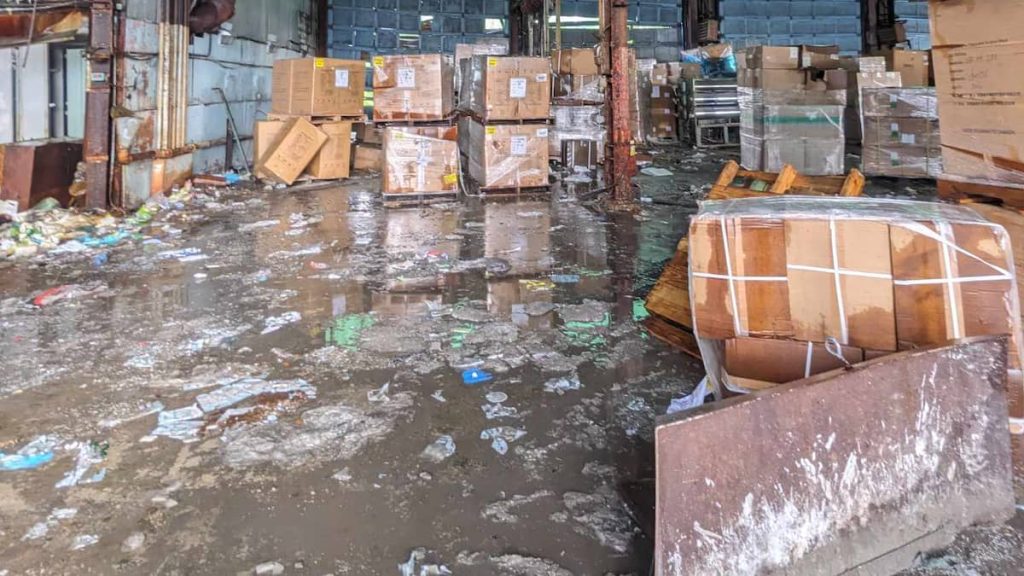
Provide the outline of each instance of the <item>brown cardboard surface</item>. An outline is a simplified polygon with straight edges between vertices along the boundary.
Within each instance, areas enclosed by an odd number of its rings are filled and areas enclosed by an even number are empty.
[[[463,125],[468,125],[469,133],[466,153],[469,161],[469,175],[483,188],[519,188],[547,186],[549,173],[548,126],[535,124],[511,125],[485,125],[473,120]]]
[[[601,73],[596,58],[594,48],[573,48],[571,49],[565,49],[552,52],[551,61],[551,69],[561,74],[592,75],[600,75]]]
[[[349,178],[350,170],[352,146],[352,121],[347,121],[320,124],[319,129],[329,138],[307,167],[307,172],[313,179],[336,179]]]
[[[864,144],[861,151],[862,164],[861,169],[865,175],[907,178],[936,178],[943,173],[941,149],[937,146],[932,148],[902,145],[903,144]]]
[[[655,65],[651,72],[651,82],[652,86],[669,86],[669,72],[667,64],[663,63],[660,63]]]
[[[463,61],[477,55],[484,55],[501,56],[508,55],[508,38],[488,38],[480,42],[471,44],[463,43],[456,44],[454,55],[454,61],[455,85],[456,91],[460,91],[462,83],[461,72],[461,66]]]
[[[742,278],[786,277],[786,252],[777,248],[785,243],[785,228],[782,220],[768,219],[745,219],[720,221],[692,221],[689,235],[689,264],[695,326],[697,333],[706,338],[725,339],[743,335],[787,338],[793,335],[787,282],[748,280]]]
[[[838,46],[804,45],[800,47],[800,60],[801,68],[806,69],[810,69],[827,70],[840,68],[839,55],[839,50]]]
[[[935,88],[926,88],[918,87],[902,88],[867,88],[861,92],[861,109],[866,117],[908,117],[939,119],[938,98]]]
[[[383,165],[383,149],[374,145],[360,144],[353,145],[352,160],[352,168],[356,170],[363,170],[381,172]]]
[[[370,123],[355,123],[353,127],[356,141],[369,144],[375,144],[380,145],[383,141],[383,129]]]
[[[749,49],[747,53],[747,64],[750,69],[790,69],[795,70],[800,68],[800,48],[797,46],[756,46]]]
[[[588,75],[554,74],[552,80],[552,99],[580,103],[603,103],[605,94],[605,80],[604,76]]]
[[[385,127],[383,148],[384,162],[382,190],[385,194],[452,192],[458,191],[459,168],[458,127]]]
[[[999,43],[1024,41],[1024,3],[1019,0],[933,0],[929,2],[930,26],[933,47],[937,47],[989,43],[994,44]]]
[[[282,128],[282,132],[260,160],[263,172],[270,177],[286,184],[291,185],[302,173],[328,139],[327,135],[307,120],[300,118],[296,118],[290,121]]]
[[[938,151],[941,145],[939,133],[939,121],[925,118],[875,117],[864,117],[863,122],[863,141],[865,146],[872,145],[887,145],[900,144],[905,146],[930,148]]]
[[[545,120],[549,117],[550,109],[551,84],[550,63],[547,58],[519,57],[475,56],[471,58],[468,109],[477,117],[485,121],[500,120]]]
[[[448,118],[454,111],[454,72],[446,57],[440,54],[374,56],[373,61],[374,119],[380,121],[409,120],[438,120]]]
[[[265,156],[266,152],[276,141],[282,132],[286,125],[286,121],[270,120],[265,121],[257,121],[254,126],[253,138],[254,162],[254,170],[258,178],[267,178],[270,176],[262,170],[262,161]]]
[[[896,332],[893,317],[893,284],[891,278],[876,277],[854,274],[837,274],[833,270],[847,270],[882,276],[890,275],[888,226],[884,222],[805,220],[792,219],[786,222],[785,229],[791,315],[795,339],[822,342],[831,337],[845,345],[882,350],[896,350]]]
[[[766,138],[806,138],[825,139],[832,138],[843,139],[843,116],[844,106],[806,105],[769,105],[763,107],[763,119]]]
[[[944,150],[945,171],[962,177],[1024,183],[1024,75],[1015,71],[1024,70],[1024,42],[1009,44],[936,49],[934,53],[936,81],[941,119],[940,125]]]
[[[365,85],[365,63],[361,61],[319,58],[275,60],[272,81],[272,112],[278,114],[309,116],[364,116],[363,100]]]
[[[804,88],[806,84],[806,73],[800,70],[778,69],[758,69],[750,71],[753,73],[753,87],[769,90],[799,90]]]
[[[902,86],[913,87],[928,87],[931,83],[931,56],[929,51],[895,50],[886,54],[886,59],[889,70],[901,73]]]
[[[737,338],[725,340],[724,367],[729,376],[779,384],[791,382],[828,371],[846,367],[841,360],[828,352],[824,344],[798,341],[756,338]],[[854,347],[842,346],[841,351],[844,358],[852,365],[864,361],[864,350]]]

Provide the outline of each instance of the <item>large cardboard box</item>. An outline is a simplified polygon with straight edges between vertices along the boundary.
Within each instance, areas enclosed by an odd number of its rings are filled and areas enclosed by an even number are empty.
[[[377,56],[373,58],[374,118],[379,121],[432,120],[447,119],[454,111],[454,72],[446,57],[440,54]]]
[[[735,338],[724,341],[724,368],[731,378],[739,378],[744,387],[750,389],[753,381],[766,384],[752,386],[758,388],[791,382],[825,372],[845,367],[844,363],[836,356],[830,353],[822,343],[755,338]],[[841,346],[842,357],[852,364],[864,361],[864,350],[856,347]]]
[[[869,117],[865,116],[863,124],[863,139],[864,145],[902,145],[916,147],[925,147],[940,150],[939,120],[924,118],[881,117]]]
[[[286,184],[290,185],[295,182],[327,141],[328,136],[307,120],[303,118],[297,118],[286,122],[275,142],[267,150],[258,162],[262,165],[262,171],[270,177]]]
[[[594,104],[603,103],[605,99],[605,77],[597,75],[586,75],[554,74],[552,85],[552,99],[556,101],[564,101],[568,103]]]
[[[752,87],[770,90],[804,90],[806,83],[806,73],[801,70],[779,69],[757,69],[748,71],[752,76]]]
[[[469,174],[481,188],[522,188],[547,186],[549,173],[548,126],[533,124],[490,124],[486,125],[471,119],[462,125],[468,127],[469,133],[466,148],[469,164]]]
[[[365,63],[361,61],[343,60],[323,58],[303,58],[274,61],[272,81],[272,112],[278,114],[308,116],[364,116]]]
[[[932,71],[931,55],[929,51],[907,50],[895,50],[886,54],[886,60],[890,71],[899,72],[902,79],[902,85],[908,87],[927,87],[931,85]]]
[[[800,60],[801,68],[806,69],[828,70],[840,68],[839,46],[805,45],[800,47]]]
[[[747,66],[751,69],[790,69],[795,70],[800,68],[800,48],[797,46],[755,46],[747,50]]]
[[[374,145],[358,143],[353,145],[352,160],[352,168],[356,170],[374,171],[378,172],[382,171],[383,165],[383,152],[382,148]]]
[[[262,160],[266,157],[266,152],[277,139],[286,125],[286,121],[280,120],[265,120],[263,121],[256,121],[253,132],[254,170],[258,178],[268,178],[269,176],[262,168]]]
[[[321,124],[318,128],[328,137],[326,142],[307,167],[307,172],[313,179],[340,179],[349,177],[352,151],[352,121],[341,121]]]
[[[592,48],[573,48],[553,51],[551,58],[551,69],[555,72],[561,74],[586,75],[599,75],[602,73],[597,62],[595,50]]]
[[[865,117],[890,117],[939,119],[938,99],[936,89],[918,87],[902,88],[869,88],[864,90],[861,95],[861,108]]]
[[[454,64],[455,82],[456,91],[460,91],[462,86],[461,71],[461,66],[463,61],[477,55],[482,55],[501,56],[508,55],[508,38],[489,38],[480,42],[472,44],[458,43],[455,48],[455,60]]]
[[[827,138],[817,138],[795,137],[765,139],[763,143],[764,165],[763,170],[771,172],[780,172],[786,164],[792,165],[800,174],[820,176],[845,174],[845,136],[841,132],[838,136]]]
[[[387,194],[458,192],[459,170],[458,127],[385,127],[383,148],[384,164],[382,191]]]
[[[939,105],[945,170],[950,174],[973,179],[1024,183],[1024,73],[1024,42],[937,49],[933,51]]]
[[[765,137],[783,139],[794,138],[843,139],[843,106],[831,105],[810,106],[806,105],[767,105],[762,108]]]
[[[549,117],[551,88],[550,63],[547,58],[519,57],[475,56],[471,58],[469,94],[462,94],[466,109],[484,122],[496,120],[545,120]]]
[[[940,47],[982,44],[994,44],[1024,41],[1024,0],[933,0],[929,2],[930,26],[933,48]]]
[[[362,123],[356,123],[353,127],[355,135],[355,140],[362,143],[380,145],[383,141],[383,129],[371,123],[360,122]]]
[[[864,174],[870,176],[880,176],[904,178],[936,178],[943,173],[942,155],[941,149],[938,145],[938,138],[934,138],[936,146],[930,147],[883,143],[877,144],[864,143],[861,154],[862,162],[861,170]]]

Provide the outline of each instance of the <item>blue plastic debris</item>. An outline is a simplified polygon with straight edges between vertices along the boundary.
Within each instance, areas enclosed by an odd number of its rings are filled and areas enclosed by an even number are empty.
[[[580,276],[576,274],[552,274],[550,277],[551,281],[557,284],[575,284],[580,282]]]
[[[475,369],[464,370],[462,374],[464,384],[469,385],[474,385],[489,381],[493,379],[493,375],[483,370]]]
[[[229,185],[234,185],[241,181],[241,178],[239,174],[232,172],[228,172],[224,174],[225,183]]]
[[[109,259],[109,253],[103,252],[94,256],[92,260],[92,265],[98,268],[108,263]]]
[[[0,451],[0,470],[5,470],[10,471],[31,469],[36,468],[53,460],[54,456],[53,452],[48,452],[28,455],[16,454],[6,455]]]

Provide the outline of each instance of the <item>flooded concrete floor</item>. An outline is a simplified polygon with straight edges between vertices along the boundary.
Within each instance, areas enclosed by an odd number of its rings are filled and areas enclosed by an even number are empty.
[[[673,177],[638,177],[644,202],[637,215],[606,215],[561,190],[546,198],[481,202],[476,199],[421,208],[383,210],[374,177],[355,178],[338,187],[308,191],[229,190],[162,217],[152,239],[111,249],[105,262],[74,256],[0,266],[0,451],[10,454],[32,443],[53,460],[21,471],[0,471],[0,574],[448,574],[568,575],[647,574],[651,544],[631,518],[618,490],[620,483],[651,476],[653,422],[673,398],[689,392],[703,373],[701,365],[648,337],[640,325],[643,299],[683,234],[689,214],[727,155],[663,149],[653,156]],[[46,288],[78,285],[39,308],[27,303]],[[1019,531],[1010,530],[984,542],[1020,543]],[[946,573],[948,562],[921,573]]]

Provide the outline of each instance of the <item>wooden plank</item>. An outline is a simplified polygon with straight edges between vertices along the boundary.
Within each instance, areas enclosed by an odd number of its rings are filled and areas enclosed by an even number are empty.
[[[1017,187],[1001,184],[954,180],[947,178],[939,178],[937,182],[937,191],[940,198],[955,201],[962,201],[972,198],[988,199],[994,203],[999,203],[1016,208],[1024,208],[1024,187]]]
[[[646,300],[646,307],[648,311],[686,327],[692,327],[692,316],[689,293],[687,238],[680,241],[675,254],[665,268]]]
[[[660,340],[682,352],[696,358],[700,359],[700,352],[696,338],[693,333],[685,328],[674,324],[656,315],[653,315],[644,320],[644,325],[648,332]]]

